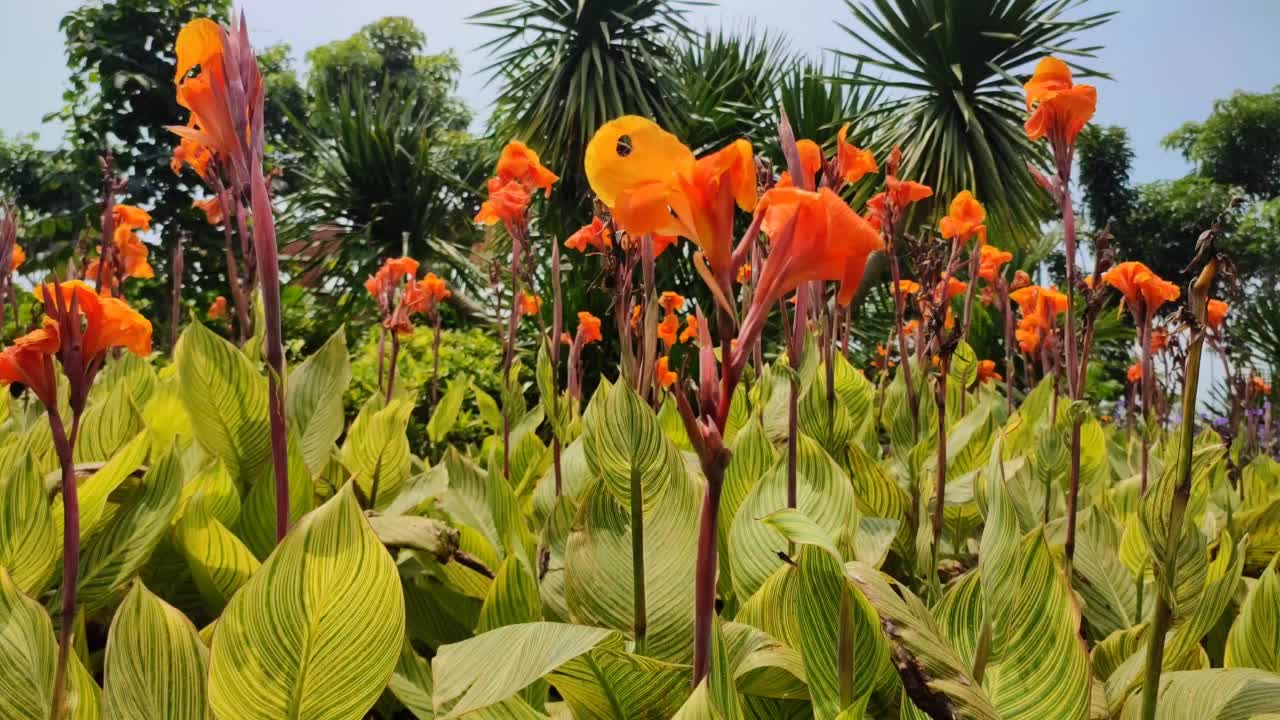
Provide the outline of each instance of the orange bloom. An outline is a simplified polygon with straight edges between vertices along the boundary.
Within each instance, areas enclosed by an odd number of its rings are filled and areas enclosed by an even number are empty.
[[[899,214],[907,205],[932,196],[932,189],[922,184],[911,181],[902,181],[889,173],[886,177],[886,190],[874,195],[868,200],[866,208],[866,218],[876,230],[881,230],[891,211]]]
[[[576,231],[566,240],[565,246],[579,252],[586,252],[588,247],[593,248],[598,251],[603,251],[608,248],[612,247],[612,236],[604,222],[599,217],[593,217],[592,222]]]
[[[530,316],[538,314],[541,308],[542,300],[538,295],[522,292],[520,300],[520,310],[523,315]]]
[[[987,244],[983,244],[980,249],[979,266],[979,277],[989,284],[995,284],[1004,264],[1010,262],[1013,258],[1012,253],[1008,252]]]
[[[152,327],[150,322],[119,299],[99,296],[88,284],[78,280],[62,282],[56,286],[56,291],[60,293],[69,308],[72,298],[76,299],[78,310],[85,319],[82,334],[81,349],[86,359],[95,357],[113,347],[123,347],[134,354],[143,357],[150,354]],[[56,319],[56,310],[53,298],[46,297],[44,285],[37,287],[36,294],[45,305],[45,311],[48,316]]]
[[[685,303],[684,297],[672,291],[664,291],[659,298],[659,306],[669,312],[683,311]]]
[[[837,155],[838,173],[847,184],[855,183],[867,174],[878,171],[878,167],[871,150],[861,149],[845,141],[850,123],[845,123],[837,133]]]
[[[1127,378],[1129,382],[1134,383],[1139,382],[1141,379],[1143,374],[1142,367],[1140,362],[1134,362],[1127,370]]]
[[[806,174],[807,186],[812,186],[816,181],[816,174],[822,168],[824,161],[822,152],[819,146],[811,140],[801,139],[796,143],[800,158],[802,168]],[[782,171],[775,187],[793,187],[793,181],[788,171]]]
[[[473,221],[478,224],[493,225],[499,222],[514,223],[521,221],[531,200],[530,192],[520,183],[513,181],[505,182],[496,177],[489,179],[487,183],[489,198],[483,202]]]
[[[655,377],[656,381],[661,388],[666,388],[675,383],[678,379],[678,374],[669,369],[669,360],[668,356],[663,356],[658,359],[655,369]]]
[[[223,210],[221,202],[217,196],[213,196],[204,200],[196,200],[192,202],[192,207],[200,210],[204,213],[207,223],[211,225],[219,225],[223,220]]]
[[[541,165],[538,154],[520,141],[511,141],[506,144],[496,165],[495,176],[505,184],[514,181],[519,183],[531,192],[537,189],[544,190],[544,195],[549,196],[551,185],[558,181],[558,175]]]
[[[453,295],[448,287],[446,281],[430,272],[417,284],[426,293],[433,306]]]
[[[630,324],[633,331],[638,332],[641,318],[644,309],[642,305],[634,305],[632,309]]]
[[[212,153],[201,144],[184,136],[174,149],[170,163],[170,168],[175,175],[179,175],[184,164],[190,166],[202,179],[208,177],[208,166],[212,159]]]
[[[1015,336],[1024,352],[1030,353],[1038,349],[1045,333],[1052,331],[1056,317],[1067,310],[1067,296],[1055,289],[1036,286],[1027,286],[1011,293],[1010,298],[1018,305],[1023,316],[1016,327]]]
[[[919,328],[919,319],[913,319],[903,324],[902,334],[905,336],[911,336],[915,335]]]
[[[1168,345],[1169,335],[1165,330],[1157,328],[1152,330],[1151,339],[1151,349],[1153,353],[1161,351]]]
[[[912,295],[919,292],[920,286],[917,282],[907,279],[900,279],[897,284],[897,288],[900,293],[904,295]]]
[[[751,281],[752,270],[750,264],[743,264],[738,268],[737,277],[736,277],[738,284],[745,284]]]
[[[848,304],[861,281],[867,260],[871,253],[884,248],[881,237],[868,222],[858,215],[834,192],[824,187],[815,193],[792,188],[774,188],[762,197],[758,211],[765,213],[761,227],[771,239],[773,249],[757,283],[766,308],[805,282],[819,280],[841,281],[841,287],[837,300],[842,305]],[[794,221],[794,233],[784,238],[784,229]]]
[[[996,363],[992,360],[981,360],[977,367],[977,381],[980,383],[985,383],[993,380],[998,381],[1003,381],[1002,377],[996,369]]]
[[[12,345],[0,352],[0,384],[20,383],[30,387],[45,406],[51,406],[56,402],[57,386],[52,357],[61,348],[57,322],[50,318],[46,318],[43,327],[15,339]]]
[[[579,323],[577,332],[581,342],[584,345],[594,342],[602,341],[603,337],[601,333],[601,320],[589,312],[581,310],[578,314]]]
[[[117,228],[121,226],[133,229],[150,230],[151,217],[148,212],[132,205],[118,204],[113,207],[113,214]]]
[[[949,301],[957,296],[962,294],[967,290],[968,284],[951,276],[944,278],[934,290],[935,301]]]
[[[1047,56],[1038,63],[1032,77],[1024,86],[1027,110],[1032,113],[1024,125],[1028,138],[1034,141],[1048,136],[1053,141],[1061,141],[1068,145],[1074,144],[1076,137],[1094,114],[1096,107],[1096,89],[1090,85],[1073,85],[1070,68],[1063,61]]]
[[[679,330],[679,321],[677,317],[674,313],[668,313],[661,322],[657,325],[657,336],[664,344],[668,348],[672,346],[676,343]]]
[[[208,318],[211,320],[219,320],[227,317],[227,299],[220,294],[211,305],[208,311]]]
[[[686,317],[686,328],[680,333],[679,342],[684,343],[692,340],[697,341],[699,334],[699,324],[697,316],[692,314]]]
[[[1209,299],[1207,306],[1207,323],[1210,328],[1215,330],[1221,327],[1229,310],[1229,306],[1226,302],[1216,299]]]
[[[20,245],[15,244],[12,250],[11,267],[11,271],[16,271],[21,265],[25,263],[26,257],[26,253]]]
[[[1130,310],[1138,318],[1140,310],[1149,314],[1154,314],[1164,302],[1177,300],[1180,294],[1179,287],[1160,278],[1141,262],[1131,261],[1118,264],[1102,276],[1103,281],[1120,291],[1124,296]]]
[[[192,113],[187,126],[169,126],[170,131],[194,143],[190,150],[182,150],[181,144],[174,156],[184,155],[183,160],[199,171],[200,160],[191,156],[200,154],[193,147],[198,146],[214,154],[243,158],[250,128],[243,122],[239,123],[245,134],[242,138],[237,130],[224,62],[224,30],[213,19],[201,18],[188,23],[180,30],[176,43],[177,60],[174,79],[178,104]],[[237,83],[242,87],[248,85],[252,79],[240,77]],[[187,76],[198,65],[200,74],[191,78]]]
[[[654,257],[657,258],[668,248],[678,243],[680,237],[673,235],[653,234],[652,239],[654,250]]]
[[[755,167],[750,143],[742,139],[698,159],[677,138],[649,120],[638,116],[623,116],[606,124],[595,133],[586,150],[585,165],[588,181],[599,199],[611,208],[617,226],[636,236],[649,233],[687,237],[698,245],[716,277],[729,277],[733,241],[734,205],[751,212],[757,203]]]
[[[1255,391],[1258,394],[1265,397],[1270,397],[1272,389],[1270,384],[1265,381],[1264,378],[1258,375],[1254,375],[1251,379],[1252,384]]]
[[[962,242],[966,241],[975,234],[979,237],[981,243],[985,244],[987,230],[983,223],[985,219],[985,209],[974,197],[970,191],[966,190],[957,194],[950,205],[949,214],[943,218],[940,223],[941,236],[945,239],[957,238]]]

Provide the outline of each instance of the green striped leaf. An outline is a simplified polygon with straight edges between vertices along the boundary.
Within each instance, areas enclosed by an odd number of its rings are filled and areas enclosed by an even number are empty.
[[[248,548],[260,559],[265,559],[276,546],[277,529],[276,512],[276,494],[274,468],[270,460],[245,472],[248,488],[235,529]],[[288,438],[286,445],[288,471],[287,476],[289,500],[289,515],[291,524],[296,522],[315,507],[315,486],[301,454],[295,433],[287,428]]]
[[[775,529],[756,520],[787,506],[787,465],[785,457],[781,457],[761,479],[742,504],[734,520],[729,539],[730,554],[733,559],[733,581],[735,594],[741,598],[750,597],[783,563],[777,552],[787,550],[787,539]],[[797,438],[797,509],[834,538],[845,537],[851,529],[850,524],[855,522],[856,504],[850,480],[814,439],[802,434]]]
[[[1250,592],[1233,623],[1227,640],[1224,661],[1225,667],[1250,667],[1280,674],[1280,573],[1280,555],[1276,555]]]
[[[384,509],[390,505],[410,475],[410,449],[406,432],[413,405],[412,397],[399,397],[386,404],[381,395],[374,395],[367,400],[352,424],[342,445],[342,463],[354,477],[356,483],[366,497],[374,499],[374,509]]]
[[[147,457],[150,447],[146,433],[141,433],[89,478],[78,484],[78,494],[80,514],[81,542],[83,547],[100,530],[110,496],[132,474],[137,471]],[[64,523],[64,512],[60,492],[51,506],[56,535],[59,545],[57,554],[61,555],[61,546]]]
[[[427,425],[428,439],[433,443],[439,443],[443,442],[456,423],[467,391],[470,386],[470,379],[465,376],[459,376],[450,380],[443,395],[434,409]]]
[[[108,460],[143,428],[143,417],[135,403],[134,396],[128,383],[123,381],[114,383],[108,394],[89,404],[81,420],[80,430],[75,447],[74,458],[77,463]]]
[[[219,520],[212,513],[201,495],[196,495],[191,501],[174,528],[172,534],[173,543],[185,560],[198,591],[213,611],[220,612],[234,594],[259,569],[259,561],[251,551]]]
[[[106,645],[103,702],[105,719],[162,718],[169,720],[205,720],[213,717],[206,698],[206,679],[208,651],[194,627],[182,613],[151,593],[141,582],[137,580],[117,610],[111,624]]]
[[[700,682],[672,720],[742,720],[743,713],[738,692],[735,685],[733,661],[726,643],[721,620],[717,617],[712,620],[712,636],[710,662],[707,675]]]
[[[297,434],[301,453],[310,472],[315,476],[323,470],[345,425],[343,398],[352,379],[344,326],[339,328],[321,348],[289,372],[287,382],[286,403],[286,415],[288,427]]]
[[[763,427],[758,418],[754,416],[744,424],[728,447],[733,457],[725,471],[724,483],[722,487],[718,528],[721,566],[721,584],[731,588],[732,567],[734,556],[730,554],[728,546],[733,524],[740,507],[764,475],[776,462],[777,452],[767,438]]]
[[[592,405],[597,405],[592,421],[585,424],[583,440],[586,459],[593,473],[601,479],[606,489],[623,507],[629,507],[633,483],[638,482],[642,496],[642,507],[646,513],[652,511],[670,486],[684,481],[684,466],[677,451],[663,432],[661,424],[652,410],[627,383],[619,383],[602,395],[599,389]]]
[[[11,464],[0,473],[0,568],[7,569],[13,581],[21,592],[37,596],[47,585],[57,564],[57,548],[60,542],[41,481],[29,456],[25,454],[15,464]]]
[[[691,670],[688,665],[672,663],[623,652],[619,640],[611,640],[563,664],[547,677],[548,681],[564,699],[575,720],[646,720],[650,718],[671,718],[677,713],[691,693],[690,682]]]
[[[1005,480],[999,445],[993,451],[989,475],[986,519],[979,545],[978,567],[982,575],[982,604],[985,622],[991,635],[991,658],[996,659],[1007,645],[1007,637],[1012,630],[1010,622],[1023,573],[1020,549],[1022,535],[1016,511]]]
[[[233,597],[216,625],[210,656],[209,698],[216,717],[228,720],[357,720],[373,706],[396,665],[405,626],[404,600],[394,562],[364,519],[349,483],[327,502],[301,519],[254,575]]]
[[[433,702],[437,717],[446,720],[502,702],[567,662],[589,651],[614,633],[605,629],[555,623],[538,622],[504,626],[458,643],[441,646],[432,662],[435,684]]]
[[[120,506],[92,541],[85,545],[81,558],[78,588],[78,600],[90,616],[115,603],[127,589],[132,578],[149,559],[169,528],[170,520],[177,507],[183,480],[183,469],[175,450],[170,450],[151,465],[139,486],[131,488],[129,496],[121,500]]]
[[[818,441],[825,448],[840,448],[848,445],[856,428],[853,418],[849,414],[845,403],[841,402],[834,388],[833,382],[830,397],[828,395],[825,366],[821,365],[816,370],[815,377],[799,400],[797,411],[798,426],[800,431]]]
[[[1133,575],[1116,554],[1121,541],[1121,531],[1112,518],[1096,506],[1084,509],[1078,516],[1077,542],[1074,563],[1074,587],[1084,600],[1083,614],[1088,621],[1090,635],[1099,640],[1135,624],[1136,585]]]
[[[1176,672],[1162,674],[1156,716],[1157,720],[1260,720],[1267,713],[1280,713],[1280,678],[1273,674],[1251,669],[1235,668]],[[1133,696],[1125,705],[1121,720],[1138,720],[1141,716],[1141,696]]]
[[[50,717],[58,646],[50,617],[40,605],[20,591],[4,568],[0,566],[0,718],[7,720],[43,720]],[[100,716],[100,690],[82,664],[77,653],[72,653],[69,659],[69,689],[66,700],[67,716],[73,720],[98,720]]]
[[[242,503],[239,491],[225,466],[220,460],[214,459],[183,485],[181,498],[173,520],[175,525],[197,496],[209,514],[227,527],[235,526],[239,519],[242,509]]]
[[[253,469],[270,463],[270,439],[266,378],[257,372],[255,365],[244,353],[197,321],[193,321],[182,334],[174,351],[174,362],[177,368],[179,393],[187,409],[198,442],[213,455],[221,459],[233,476],[239,478]]]

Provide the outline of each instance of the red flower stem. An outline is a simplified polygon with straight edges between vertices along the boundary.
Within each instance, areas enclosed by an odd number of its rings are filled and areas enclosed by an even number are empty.
[[[519,268],[521,248],[521,234],[515,227],[508,225],[508,231],[512,241],[511,266],[511,303],[506,336],[504,340],[503,374],[502,381],[504,391],[507,390],[514,358],[515,342],[520,309],[519,304]],[[503,424],[503,477],[510,480],[510,426],[509,409],[504,405],[502,410]]]
[[[393,388],[396,377],[399,347],[398,332],[393,331],[391,334],[391,351],[387,376],[387,381],[385,391],[385,401],[387,405],[391,403],[393,392]]]
[[[945,497],[947,463],[946,418],[946,398],[947,394],[946,383],[949,373],[950,353],[943,352],[939,354],[939,368],[940,372],[935,392],[935,398],[937,406],[937,444],[934,507],[931,520],[932,534],[932,563],[930,574],[936,572],[944,521]]]
[[[61,483],[64,514],[63,553],[63,572],[61,592],[59,640],[59,651],[55,668],[54,693],[52,700],[53,720],[60,720],[66,713],[65,700],[67,689],[67,667],[73,643],[73,633],[76,609],[80,555],[80,520],[78,490],[73,456],[75,440],[78,436],[80,416],[74,413],[71,432],[68,436],[55,404],[46,408],[53,441],[61,468]]]
[[[895,325],[899,343],[900,365],[904,378],[911,415],[914,436],[919,436],[919,409],[915,386],[912,378],[911,365],[904,332],[905,299],[900,285],[901,274],[896,251],[892,218],[888,219],[889,231],[885,233],[885,237],[893,287],[895,311]]]
[[[224,247],[229,285],[235,307],[237,326],[237,344],[241,346],[249,335],[250,324],[247,299],[239,277],[239,262],[235,256],[234,245],[230,220],[233,214],[231,194],[227,189],[217,189],[218,195],[223,214]]]
[[[1152,313],[1142,311],[1142,324],[1139,329],[1142,355],[1141,360],[1141,379],[1143,426],[1141,433],[1140,486],[1141,491],[1144,496],[1148,486],[1150,424],[1153,417],[1151,411],[1154,381],[1153,376],[1151,338]]]
[[[173,278],[170,313],[170,350],[176,346],[181,317],[182,283],[184,264],[184,257],[183,248],[189,237],[184,236],[173,246],[171,263]]]
[[[290,523],[287,438],[285,412],[284,363],[281,323],[280,279],[274,219],[264,178],[259,167],[253,176],[251,185],[253,212],[253,236],[257,267],[260,274],[265,336],[264,350],[268,367],[269,391],[269,413],[276,502],[276,528],[278,541],[284,538]]]
[[[1013,391],[1015,380],[1015,363],[1014,348],[1015,336],[1011,302],[1008,291],[1008,287],[1003,278],[998,280],[998,293],[1003,306],[1005,351],[1006,361],[1006,386],[1007,414],[1012,417],[1014,409]]]

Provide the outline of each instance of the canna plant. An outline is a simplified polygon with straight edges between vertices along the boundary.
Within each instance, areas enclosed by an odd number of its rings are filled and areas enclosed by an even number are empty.
[[[904,213],[932,191],[904,176],[897,152],[884,159],[883,193],[857,210],[843,198],[869,195],[877,161],[837,131],[832,154],[778,122],[786,176],[767,167],[744,139],[699,154],[650,119],[623,115],[596,128],[580,161],[597,201],[587,224],[564,240],[538,237],[534,190],[552,191],[555,178],[529,146],[513,142],[501,156],[476,221],[512,238],[510,265],[486,299],[501,302],[505,388],[498,399],[455,377],[432,400],[425,437],[408,423],[423,388],[404,372],[396,338],[422,313],[439,333],[448,286],[409,257],[389,258],[370,281],[386,343],[378,386],[349,418],[342,403],[353,376],[344,331],[288,366],[272,354],[270,212],[250,131],[262,95],[255,91],[244,32],[198,21],[179,43],[179,90],[195,115],[178,153],[207,153],[243,250],[262,300],[234,343],[192,316],[168,358],[151,351],[149,322],[128,306],[118,264],[97,285],[75,279],[36,285],[41,325],[0,352],[0,378],[11,385],[0,414],[0,718],[346,719],[379,718],[820,718],[824,720],[1262,718],[1280,714],[1280,578],[1280,463],[1245,411],[1224,434],[1195,415],[1202,346],[1223,341],[1226,307],[1212,300],[1227,215],[1205,235],[1187,298],[1152,284],[1172,306],[1152,409],[1175,384],[1183,394],[1181,415],[1151,413],[1137,453],[1128,426],[1105,418],[1080,387],[1097,317],[1119,299],[1110,289],[1126,273],[1100,253],[1090,280],[1070,284],[1083,301],[1077,338],[1072,294],[1009,272],[1010,255],[986,243],[985,210],[972,193],[957,193],[938,228],[907,228]],[[854,365],[855,303],[875,253],[888,253],[895,323],[872,376]],[[566,306],[555,275],[544,288],[528,257],[560,258],[559,243],[601,266],[609,315]],[[687,259],[708,288],[706,304],[667,290],[656,257]],[[1004,323],[1005,358],[980,358],[968,341],[988,299]],[[132,244],[114,228],[143,222],[108,194],[99,270]],[[469,391],[487,435],[469,444],[448,442]],[[616,332],[620,353],[597,378],[584,360]],[[1253,411],[1267,380],[1250,376],[1238,405]],[[16,253],[17,227],[0,223],[0,260]],[[220,322],[233,312],[236,287],[206,314]],[[533,354],[529,388],[519,372]]]

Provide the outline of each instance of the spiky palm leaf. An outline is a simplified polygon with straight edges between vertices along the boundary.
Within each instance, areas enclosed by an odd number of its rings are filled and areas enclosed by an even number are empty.
[[[325,267],[326,287],[345,297],[363,297],[363,293],[350,293],[387,257],[406,253],[459,270],[456,280],[465,281],[469,275],[464,252],[477,237],[469,221],[475,205],[474,187],[479,184],[483,167],[477,143],[441,124],[434,103],[421,102],[413,86],[390,88],[377,92],[358,86],[343,89],[321,128],[302,127],[309,163],[301,172],[300,190],[290,196],[284,229],[287,239],[297,242],[293,256],[303,272]],[[330,232],[316,232],[327,226]]]
[[[607,120],[630,113],[652,117],[662,124],[670,124],[673,94],[671,38],[691,31],[685,21],[685,3],[674,0],[516,0],[471,16],[472,23],[498,31],[498,35],[479,49],[494,58],[486,69],[501,88],[491,123],[491,131],[501,140],[513,138],[529,141],[561,179],[554,192],[552,214],[545,218],[554,233],[581,225],[589,197],[582,162],[586,145],[594,131]]]
[[[1051,211],[1046,194],[1033,183],[1025,167],[1028,160],[1043,164],[1045,149],[1028,142],[1022,129],[1026,111],[1015,74],[1028,72],[1030,65],[1050,52],[1072,62],[1093,57],[1099,47],[1079,45],[1079,35],[1106,22],[1115,13],[1107,12],[1074,17],[1073,11],[1088,0],[970,0],[961,4],[947,0],[845,0],[857,26],[842,26],[862,48],[838,53],[865,65],[846,79],[885,88],[893,98],[877,107],[871,118],[881,150],[900,144],[904,154],[902,175],[932,186],[939,204],[965,188],[973,191],[987,206],[998,231],[1027,238]],[[1102,75],[1077,65],[1083,75]]]

